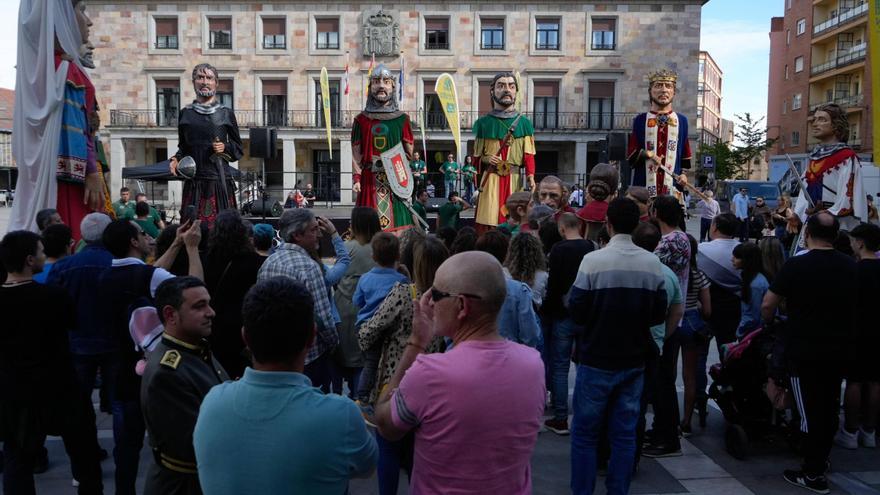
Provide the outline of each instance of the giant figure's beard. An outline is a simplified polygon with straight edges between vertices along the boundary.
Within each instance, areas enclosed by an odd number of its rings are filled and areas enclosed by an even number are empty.
[[[505,109],[512,107],[515,103],[515,96],[509,92],[502,93],[500,97],[495,95],[493,91],[492,96],[493,103],[494,102],[500,106]],[[511,103],[507,104],[507,103],[502,102],[501,97],[506,95],[511,96]]]
[[[217,90],[213,90],[205,88],[201,88],[196,90],[196,92],[199,97],[206,98],[210,98],[215,96]]]

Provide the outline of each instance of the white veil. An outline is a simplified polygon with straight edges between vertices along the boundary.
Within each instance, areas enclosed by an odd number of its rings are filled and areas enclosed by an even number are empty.
[[[21,0],[19,11],[15,98],[12,151],[19,172],[14,205],[8,231],[24,229],[36,231],[36,213],[42,209],[55,207],[57,199],[56,173],[66,76],[69,62],[63,60],[56,71],[54,60],[54,42],[56,35],[63,51],[71,55],[79,66],[79,49],[82,39],[72,2],[68,0]]]

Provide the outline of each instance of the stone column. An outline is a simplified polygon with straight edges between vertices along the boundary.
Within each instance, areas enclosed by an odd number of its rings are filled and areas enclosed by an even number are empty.
[[[582,185],[586,185],[587,161],[587,155],[588,143],[584,141],[577,141],[575,144],[575,168],[574,172],[584,179]],[[580,177],[577,182],[581,181]]]
[[[125,166],[125,152],[124,139],[110,136],[110,182],[109,186],[112,201],[118,199],[119,191],[123,185],[122,174],[122,170]]]
[[[183,209],[182,206],[182,196],[183,182],[179,180],[174,180],[172,181],[168,181],[168,187],[167,208],[172,212],[178,212]],[[166,141],[167,152],[169,157],[173,156],[178,151],[178,139],[176,138],[167,138]]]
[[[352,171],[352,149],[350,140],[340,140],[340,187],[341,191],[340,196],[340,203],[346,205],[353,205],[357,196],[352,191],[353,182]]]
[[[286,200],[287,194],[295,188],[296,182],[296,153],[295,142],[293,138],[287,138],[282,140],[283,151],[283,162],[282,166],[283,176],[282,180],[283,188],[281,195],[282,202]]]

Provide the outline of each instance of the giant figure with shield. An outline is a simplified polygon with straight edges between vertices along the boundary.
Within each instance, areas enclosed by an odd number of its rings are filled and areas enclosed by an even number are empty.
[[[409,164],[413,150],[414,137],[409,117],[398,108],[396,78],[384,64],[379,64],[370,74],[366,107],[353,121],[351,137],[354,178],[353,191],[358,194],[356,205],[377,209],[382,230],[397,233],[412,227],[416,220],[409,205],[414,186],[414,179]]]

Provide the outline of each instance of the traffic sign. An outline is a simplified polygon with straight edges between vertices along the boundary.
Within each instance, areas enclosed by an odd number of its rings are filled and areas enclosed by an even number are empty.
[[[715,167],[715,163],[714,156],[710,155],[704,155],[703,158],[702,163],[702,167],[705,169],[714,169]]]

